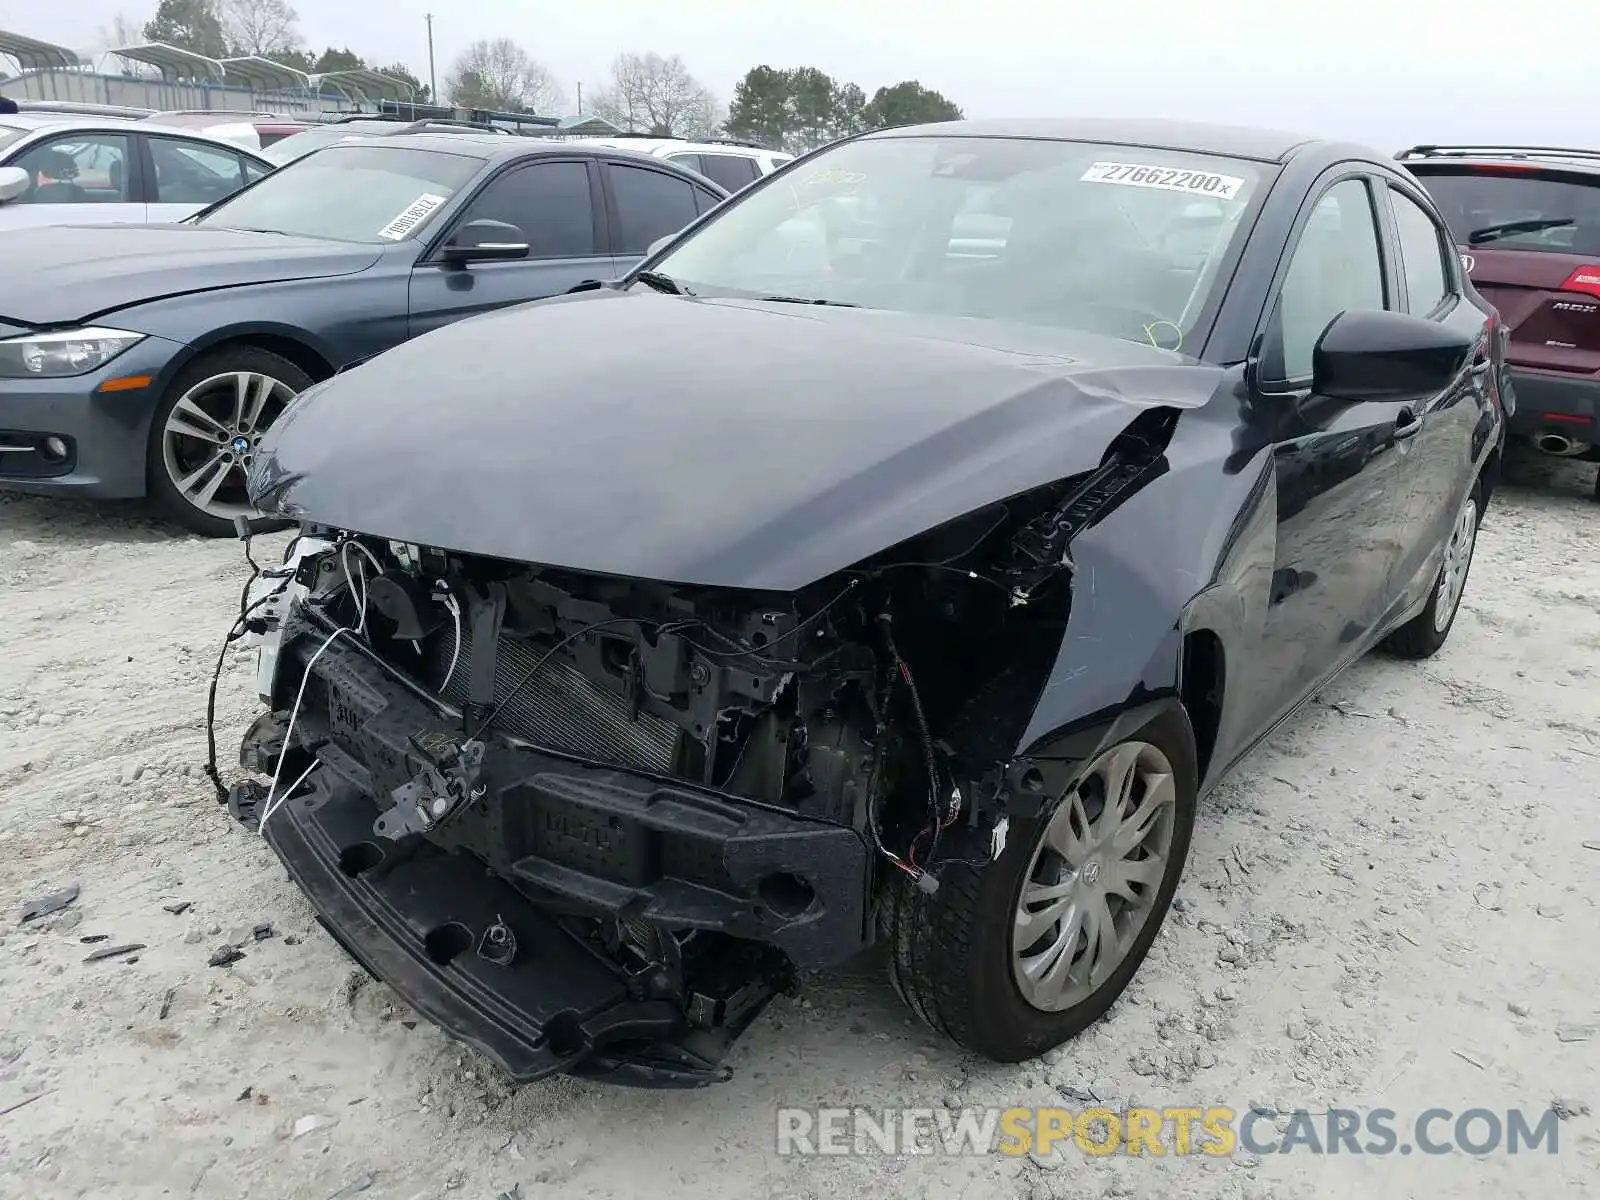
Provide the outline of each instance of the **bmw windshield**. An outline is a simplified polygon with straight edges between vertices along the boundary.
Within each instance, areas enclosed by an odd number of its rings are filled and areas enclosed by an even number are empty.
[[[351,242],[382,243],[414,238],[484,165],[480,158],[430,149],[353,143],[333,146],[288,165],[194,218],[194,224],[252,230]]]
[[[694,294],[740,296],[1063,326],[1179,349],[1196,326],[1248,214],[1265,190],[1268,168],[1253,162],[1176,151],[1037,139],[906,136],[866,138],[824,152],[751,191],[651,266],[652,271]]]

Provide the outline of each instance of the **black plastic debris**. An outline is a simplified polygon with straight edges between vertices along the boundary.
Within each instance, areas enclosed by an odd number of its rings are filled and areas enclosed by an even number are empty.
[[[211,955],[208,961],[208,966],[219,967],[225,967],[242,959],[246,956],[237,946],[230,944],[224,944]]]
[[[270,923],[259,923],[254,926],[252,930],[252,936],[257,942],[269,939],[274,936],[274,931]]]
[[[81,892],[80,884],[75,881],[59,891],[47,895],[24,903],[18,912],[17,920],[19,924],[24,924],[63,909],[75,901]]]
[[[163,906],[164,910],[173,915],[181,915],[192,906],[192,902],[188,901],[180,901]]]
[[[167,989],[163,997],[162,1003],[159,1010],[158,1019],[165,1020],[168,1016],[170,1012],[172,1003],[178,987],[174,986]]]
[[[242,1102],[250,1100],[253,1094],[253,1086],[246,1086],[236,1098],[236,1102]]]
[[[300,941],[299,937],[295,935],[286,935],[283,939],[284,944],[290,946],[298,945]]]
[[[144,944],[133,943],[99,948],[84,958],[83,962],[92,962],[133,953],[146,948]]]
[[[92,934],[80,937],[80,943],[85,944],[95,944],[109,940],[109,935],[103,934]]]

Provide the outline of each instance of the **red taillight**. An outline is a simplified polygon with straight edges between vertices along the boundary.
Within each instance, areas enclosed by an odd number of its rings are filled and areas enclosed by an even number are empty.
[[[1600,265],[1586,265],[1573,271],[1561,286],[1561,290],[1581,293],[1600,298]]]

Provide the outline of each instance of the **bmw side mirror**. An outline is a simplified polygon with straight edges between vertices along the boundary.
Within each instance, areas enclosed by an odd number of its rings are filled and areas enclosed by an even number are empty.
[[[1324,331],[1313,349],[1312,393],[1350,403],[1410,400],[1447,389],[1459,375],[1473,346],[1471,338],[1442,324],[1409,314],[1380,310],[1347,310],[1335,318]]]
[[[16,167],[0,167],[0,203],[8,202],[26,193],[32,185],[32,180],[28,170]]]
[[[518,260],[529,257],[532,248],[526,235],[520,228],[509,223],[486,219],[468,221],[450,236],[443,249],[443,257],[448,262],[460,265],[473,262]]]

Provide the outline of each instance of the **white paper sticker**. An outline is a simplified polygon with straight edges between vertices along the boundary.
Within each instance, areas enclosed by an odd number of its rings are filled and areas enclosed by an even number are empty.
[[[378,231],[378,236],[383,239],[397,241],[402,239],[439,207],[446,203],[447,197],[429,193],[425,193],[420,196],[387,225]]]
[[[1199,170],[1174,168],[1155,165],[1098,161],[1091,164],[1081,177],[1081,181],[1170,190],[1227,200],[1234,199],[1246,182],[1243,178]]]

